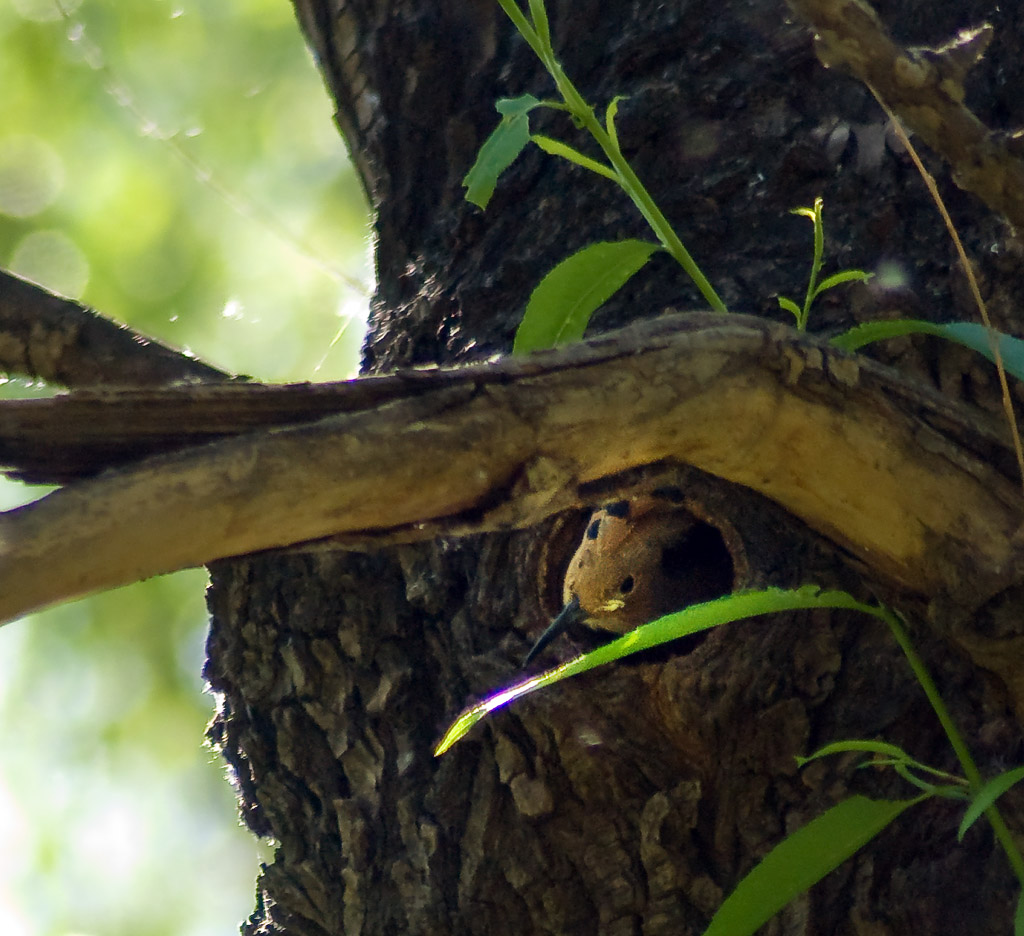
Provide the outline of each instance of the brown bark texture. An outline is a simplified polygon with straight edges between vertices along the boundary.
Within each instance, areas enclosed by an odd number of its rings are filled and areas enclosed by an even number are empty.
[[[243,932],[303,936],[354,934],[698,934],[737,881],[779,840],[851,792],[897,797],[911,792],[887,771],[854,771],[851,758],[829,759],[797,771],[792,757],[839,738],[886,738],[945,770],[956,765],[922,693],[885,628],[873,619],[821,612],[781,615],[716,629],[706,638],[560,684],[497,715],[439,760],[431,755],[440,733],[466,703],[516,679],[522,654],[560,605],[560,577],[585,524],[586,510],[570,508],[532,526],[361,552],[272,553],[214,563],[209,598],[212,619],[206,675],[220,702],[210,735],[232,768],[243,817],[255,834],[277,841],[276,857],[259,875],[257,907]],[[825,196],[828,263],[894,272],[888,283],[839,289],[822,298],[810,327],[823,332],[886,316],[970,321],[975,315],[940,220],[869,91],[853,77],[821,67],[808,29],[778,0],[623,4],[550,2],[557,47],[570,77],[599,106],[620,95],[619,135],[635,167],[733,311],[782,321],[774,295],[802,296],[810,254],[810,225],[786,212]],[[562,257],[594,240],[648,236],[630,201],[607,182],[532,150],[511,167],[485,214],[463,201],[460,181],[495,121],[494,99],[553,89],[491,0],[296,1],[298,16],[337,105],[337,118],[375,209],[379,281],[363,365],[370,375],[409,365],[469,363],[506,351],[531,288]],[[971,603],[933,600],[975,575],[966,565],[924,596],[891,579],[829,529],[815,528],[750,486],[752,476],[772,477],[751,439],[740,439],[734,459],[748,471],[731,482],[690,467],[659,464],[656,481],[721,534],[735,588],[812,583],[890,599],[914,617],[913,636],[985,771],[1021,761],[1022,589],[1012,575]],[[912,812],[780,914],[764,932],[781,934],[1008,933],[1017,892],[1006,860],[981,822],[956,844],[957,804],[936,799]],[[987,127],[1009,132],[1022,122],[1024,14],[1013,4],[903,0],[876,8],[899,45],[936,46],[985,19],[994,27],[987,56],[963,77],[966,103]],[[939,159],[932,167],[976,263],[996,327],[1020,334],[1021,249],[1005,222],[954,185]],[[946,394],[988,423],[999,406],[993,370],[958,349],[902,338],[872,353],[926,391]],[[701,304],[694,288],[660,255],[597,314],[593,332]],[[590,428],[612,454],[631,431],[611,418]],[[584,145],[555,115],[541,115],[543,130]],[[1003,802],[1012,828],[1024,828],[1021,799],[1010,792]],[[627,492],[653,483],[643,471],[616,480]],[[553,645],[548,660],[570,655],[574,638]]]

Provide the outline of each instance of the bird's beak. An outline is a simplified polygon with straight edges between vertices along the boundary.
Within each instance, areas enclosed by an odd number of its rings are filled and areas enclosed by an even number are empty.
[[[575,624],[584,621],[587,616],[581,607],[578,597],[574,595],[539,638],[524,659],[522,666],[526,666],[551,642],[562,633]]]

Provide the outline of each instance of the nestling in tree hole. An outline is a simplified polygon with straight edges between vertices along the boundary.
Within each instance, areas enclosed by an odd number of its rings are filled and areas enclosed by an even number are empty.
[[[654,495],[613,502],[593,512],[582,539],[566,570],[562,593],[563,608],[527,654],[523,665],[529,664],[556,636],[581,623],[597,629],[622,635],[667,613],[726,594],[733,584],[733,564],[720,532],[681,506],[670,497]]]

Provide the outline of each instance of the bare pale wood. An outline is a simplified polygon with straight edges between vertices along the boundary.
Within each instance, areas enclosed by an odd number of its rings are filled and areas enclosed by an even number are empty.
[[[1018,137],[987,126],[965,105],[964,78],[984,52],[994,32],[988,23],[963,32],[948,44],[936,49],[907,49],[894,42],[877,13],[865,0],[787,0],[791,9],[815,29],[819,56],[824,65],[848,68],[856,77],[875,90],[901,121],[950,164],[956,184],[980,197],[992,210],[1001,214],[1018,228],[1024,225],[1024,164]]]
[[[160,456],[62,488],[34,504],[0,515],[0,617],[5,621],[54,602],[225,557],[333,536],[387,533],[394,539],[418,537],[417,525],[461,531],[530,525],[581,500],[581,486],[642,465],[683,462],[759,491],[858,556],[882,579],[915,594],[975,604],[1021,578],[1023,502],[1007,472],[1013,461],[999,428],[862,357],[846,355],[787,327],[741,316],[672,315],[573,347],[520,360],[433,372],[404,387],[398,382],[368,406],[302,425],[259,431]],[[351,394],[366,393],[357,380]]]

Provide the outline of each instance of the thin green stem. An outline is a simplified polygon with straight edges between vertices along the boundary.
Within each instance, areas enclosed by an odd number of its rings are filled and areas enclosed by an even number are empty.
[[[711,307],[718,312],[727,312],[727,308],[682,243],[680,239],[622,153],[616,142],[600,123],[589,106],[556,61],[552,61],[549,66],[558,88],[573,114],[591,134],[602,149],[619,177],[619,184],[630,197],[667,251],[677,260],[693,281]]]
[[[570,112],[591,134],[602,149],[616,172],[618,183],[635,204],[666,250],[682,266],[711,307],[718,312],[727,312],[727,308],[622,154],[616,140],[599,122],[592,109],[567,76],[558,61],[550,44],[530,24],[514,0],[497,0],[551,75]]]
[[[497,0],[500,6],[513,23],[518,31],[540,59],[545,61],[545,50],[541,38],[528,21],[519,7],[515,0]]]
[[[620,183],[639,209],[669,253],[676,259],[693,281],[710,306],[717,312],[724,313],[728,311],[726,306],[684,246],[676,233],[618,148],[607,146],[598,138],[611,163],[620,175]]]
[[[927,669],[911,643],[908,635],[899,618],[887,608],[879,608],[877,616],[886,622],[914,672],[941,724],[959,761],[973,792],[977,792],[983,784],[983,779],[964,740],[952,719]],[[992,804],[985,810],[985,814],[1006,854],[1013,870],[1024,887],[1024,860],[996,805]]]
[[[529,0],[529,8],[533,23],[541,42],[546,49],[552,49],[549,23],[545,6],[544,0]]]
[[[813,260],[801,316],[798,318],[797,327],[799,331],[805,331],[811,307],[817,294],[817,286],[823,261],[824,238],[823,233],[822,210],[822,198],[816,198],[809,215],[813,225]],[[806,209],[801,209],[800,214],[807,214]]]

